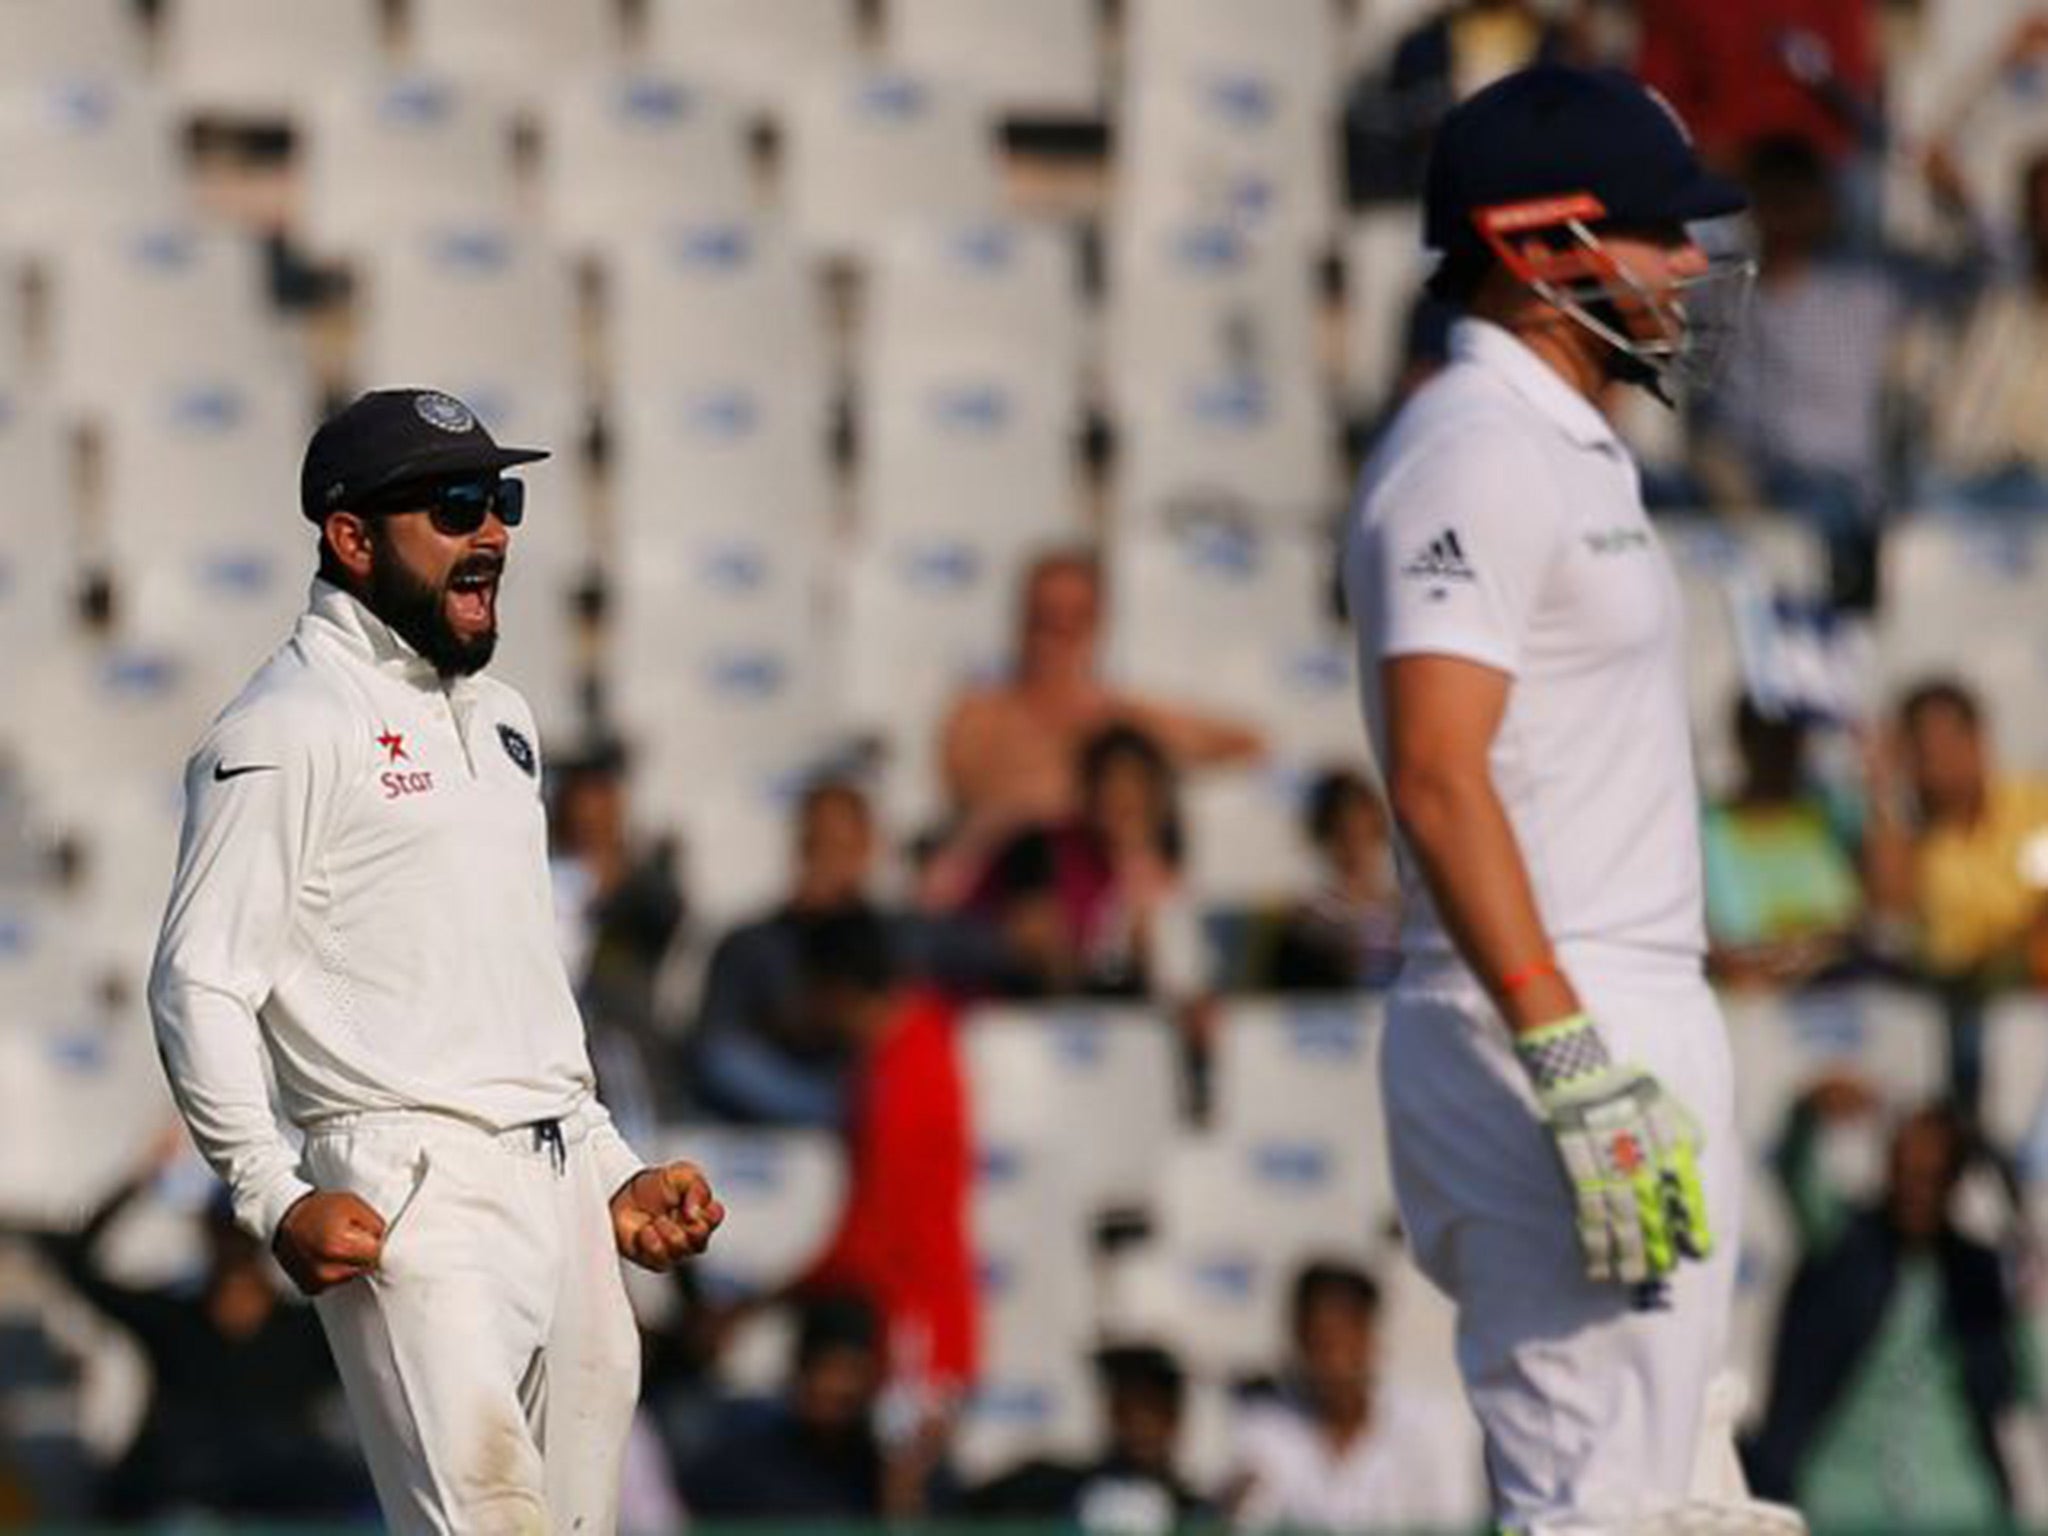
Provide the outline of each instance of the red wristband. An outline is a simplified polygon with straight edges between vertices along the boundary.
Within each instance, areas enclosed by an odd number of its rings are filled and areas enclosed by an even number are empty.
[[[1499,993],[1505,997],[1512,997],[1544,977],[1558,977],[1560,972],[1554,955],[1547,954],[1540,959],[1501,978],[1498,984]]]

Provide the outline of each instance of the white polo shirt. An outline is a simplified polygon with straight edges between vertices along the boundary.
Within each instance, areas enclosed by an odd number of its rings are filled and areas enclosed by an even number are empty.
[[[169,1080],[199,1147],[230,1187],[240,1219],[266,1237],[307,1186],[269,1105],[266,1058],[286,1117],[303,1130],[358,1112],[428,1111],[498,1132],[544,1119],[594,1115],[593,1148],[613,1188],[641,1166],[596,1104],[582,1021],[557,947],[536,731],[517,691],[483,675],[444,682],[428,662],[349,594],[321,581],[294,633],[213,724],[186,767],[186,823],[150,985],[150,1004]]]
[[[1505,329],[1469,318],[1453,327],[1450,364],[1403,409],[1365,469],[1344,555],[1344,585],[1356,633],[1366,722],[1380,763],[1389,760],[1380,664],[1393,657],[1431,653],[1469,659],[1512,677],[1505,714],[1491,748],[1491,773],[1530,875],[1543,924],[1553,943],[1617,946],[1695,963],[1704,946],[1697,792],[1690,741],[1680,599],[1667,559],[1642,507],[1636,466],[1602,414]],[[1440,955],[1451,948],[1412,857],[1402,850],[1407,952]]]

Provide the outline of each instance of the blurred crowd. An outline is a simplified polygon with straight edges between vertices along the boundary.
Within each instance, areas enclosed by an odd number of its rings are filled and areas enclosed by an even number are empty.
[[[1380,1370],[1383,1275],[1336,1257],[1300,1269],[1287,1301],[1288,1354],[1231,1389],[1228,1472],[1196,1483],[1181,1465],[1189,1373],[1168,1339],[1105,1338],[1093,1359],[1103,1436],[1088,1458],[1026,1462],[970,1481],[951,1463],[949,1429],[979,1370],[977,1258],[969,1210],[976,1149],[956,1027],[980,1003],[1143,1002],[1175,1021],[1187,1123],[1208,1114],[1218,999],[1237,993],[1370,996],[1395,974],[1401,915],[1388,816],[1362,755],[1321,765],[1299,798],[1316,880],[1286,899],[1223,909],[1192,892],[1185,788],[1206,773],[1260,763],[1268,746],[1253,724],[1118,687],[1103,661],[1109,586],[1091,549],[1047,551],[1022,576],[1010,668],[952,701],[935,742],[945,816],[896,841],[858,764],[812,777],[790,799],[786,888],[765,908],[728,927],[692,910],[690,847],[635,833],[632,745],[604,738],[550,762],[553,862],[562,951],[581,988],[604,1097],[631,1135],[703,1122],[820,1131],[839,1139],[849,1177],[834,1232],[797,1278],[767,1294],[723,1295],[687,1274],[648,1316],[643,1419],[628,1462],[628,1518],[650,1532],[696,1518],[1040,1520],[1131,1533],[1218,1521],[1261,1529],[1471,1529],[1484,1522],[1484,1479],[1469,1436]],[[1989,1529],[2015,1507],[2002,1416],[2037,1393],[2026,1329],[2036,1265],[2014,1155],[1981,1131],[1983,1006],[2005,989],[2048,986],[2048,775],[1999,754],[2000,713],[2033,701],[1985,697],[1958,676],[1930,676],[1857,716],[1764,688],[1725,700],[1740,773],[1703,814],[1710,968],[1732,998],[1875,980],[1928,990],[1943,1010],[1950,1051],[1945,1092],[1903,1114],[1851,1073],[1804,1084],[1774,1136],[1777,1189],[1798,1255],[1744,1453],[1759,1493],[1798,1500],[1819,1525]],[[1434,120],[1474,86],[1535,57],[1630,58],[1690,122],[1707,154],[1750,186],[1759,274],[1751,323],[1733,340],[1725,389],[1644,438],[1645,491],[1659,507],[1796,520],[1825,544],[1830,602],[1849,614],[1883,607],[1882,544],[1907,516],[2013,520],[2048,514],[2048,137],[1989,192],[1971,157],[1983,114],[2048,88],[2048,10],[2018,18],[1908,131],[1888,91],[1931,9],[1907,0],[1460,0],[1430,8],[1350,87],[1342,117],[1347,191],[1356,207],[1413,199]],[[202,1199],[203,1260],[174,1285],[138,1288],[107,1261],[108,1233],[190,1157],[172,1137],[74,1229],[8,1235],[0,1279],[35,1272],[131,1339],[147,1368],[146,1408],[118,1456],[93,1455],[49,1410],[77,1382],[80,1345],[9,1315],[0,1328],[0,1525],[16,1517],[373,1516],[319,1330],[260,1248]],[[779,1392],[733,1397],[720,1368],[736,1334],[767,1312],[786,1316],[793,1344]],[[1843,1181],[1829,1148],[1854,1127],[1882,1136],[1885,1170],[1874,1188]],[[1419,385],[1442,354],[1445,317],[1416,308],[1399,390]]]

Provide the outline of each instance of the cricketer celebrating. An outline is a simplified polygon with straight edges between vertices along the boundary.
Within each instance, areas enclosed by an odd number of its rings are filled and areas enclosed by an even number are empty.
[[[517,692],[480,674],[496,643],[496,592],[525,488],[502,471],[546,454],[498,446],[459,400],[432,390],[367,394],[318,429],[304,458],[301,509],[320,529],[319,572],[296,630],[214,722],[186,767],[186,822],[149,990],[157,1037],[173,1092],[199,1147],[231,1189],[238,1218],[268,1242],[293,1281],[316,1299],[390,1528],[403,1533],[608,1532],[614,1528],[620,1466],[638,1386],[639,1346],[617,1256],[660,1270],[703,1249],[724,1212],[692,1164],[643,1167],[597,1100],[580,1017],[556,946],[535,725]],[[296,1150],[272,1115],[270,1078],[284,1114],[304,1139]]]
[[[1404,407],[1366,469],[1343,561],[1368,725],[1399,824],[1409,916],[1383,1043],[1383,1083],[1397,1196],[1417,1263],[1456,1304],[1459,1367],[1483,1430],[1497,1516],[1506,1529],[1536,1532],[1660,1530],[1702,1506],[1693,1475],[1710,1381],[1720,1367],[1731,1298],[1739,1171],[1724,1027],[1703,976],[1702,887],[1677,588],[1640,500],[1636,468],[1597,403],[1615,380],[1665,393],[1705,366],[1715,297],[1746,293],[1748,264],[1709,262],[1687,225],[1740,210],[1741,193],[1704,170],[1671,109],[1626,75],[1541,65],[1499,81],[1450,113],[1434,145],[1426,186],[1426,240],[1440,255],[1432,291],[1460,308],[1448,366]],[[1719,1529],[1780,1529],[1787,1516],[1743,1501],[1738,1479]]]

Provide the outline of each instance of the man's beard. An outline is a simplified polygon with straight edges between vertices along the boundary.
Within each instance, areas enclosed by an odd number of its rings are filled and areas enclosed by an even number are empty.
[[[448,582],[470,570],[487,570],[495,574],[503,570],[502,556],[481,552],[470,554],[452,566],[445,581],[438,586],[422,579],[407,565],[375,519],[369,522],[373,559],[364,601],[372,612],[412,646],[443,678],[475,674],[486,666],[494,652],[497,639],[496,625],[468,640],[457,634],[447,619],[445,605]]]

